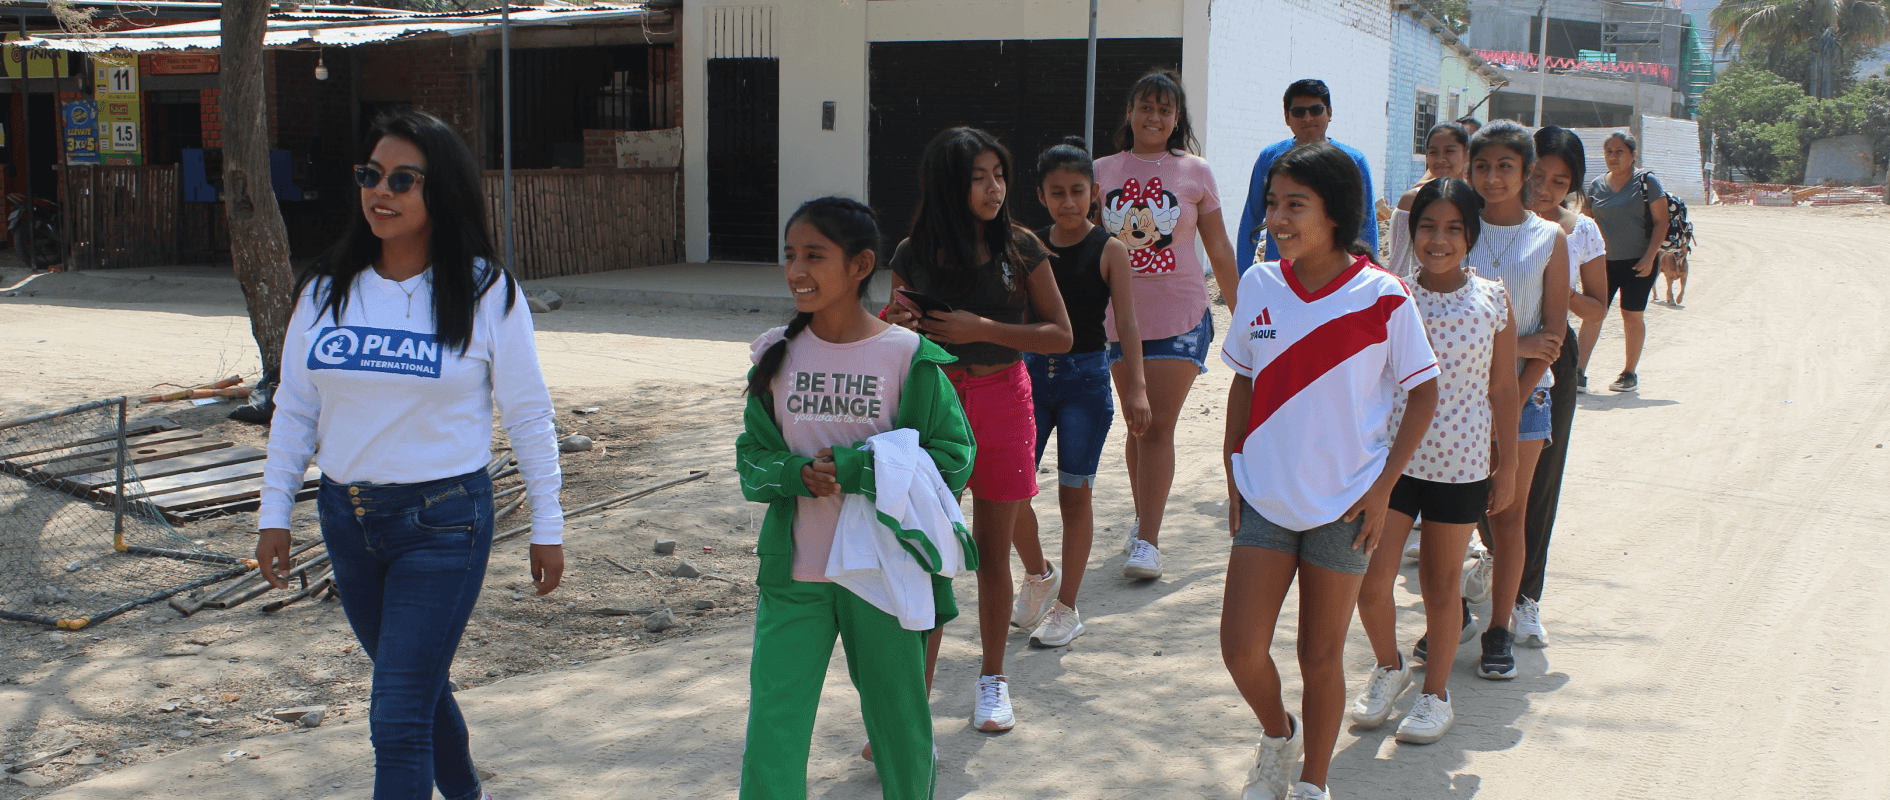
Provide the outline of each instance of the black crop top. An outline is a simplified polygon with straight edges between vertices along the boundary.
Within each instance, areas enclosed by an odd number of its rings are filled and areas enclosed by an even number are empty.
[[[1069,247],[1058,247],[1051,240],[1052,226],[1037,231],[1036,235],[1049,250],[1052,268],[1072,326],[1073,342],[1070,354],[1102,351],[1107,341],[1103,323],[1110,296],[1110,288],[1100,271],[1100,261],[1108,241],[1112,238],[1106,229],[1100,226],[1093,226],[1084,238]]]
[[[1027,278],[1048,256],[1032,234],[1017,228],[1014,233],[1017,248],[1027,263],[1013,266],[1005,262],[1002,256],[980,265],[967,286],[963,280],[945,281],[939,270],[922,267],[912,250],[909,238],[899,244],[890,262],[892,271],[911,288],[949,303],[954,307],[1001,323],[1023,324],[1031,317]],[[975,342],[964,344],[939,344],[962,365],[1005,365],[1022,358],[1018,350],[988,342]]]

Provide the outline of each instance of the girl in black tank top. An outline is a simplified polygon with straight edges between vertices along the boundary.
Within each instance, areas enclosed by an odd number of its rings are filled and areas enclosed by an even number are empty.
[[[1125,245],[1091,220],[1097,195],[1092,164],[1081,139],[1071,138],[1040,156],[1037,170],[1043,181],[1038,196],[1056,221],[1035,233],[1050,251],[1049,261],[1071,323],[1074,344],[1067,354],[1024,354],[1031,378],[1036,427],[1036,458],[1041,463],[1052,430],[1058,441],[1059,506],[1063,511],[1062,570],[1044,558],[1035,512],[1027,507],[1021,515],[1013,543],[1027,572],[1018,591],[1012,624],[1032,631],[1032,643],[1045,647],[1065,646],[1084,631],[1077,608],[1077,596],[1093,540],[1092,492],[1104,443],[1114,414],[1110,393],[1111,375],[1105,356],[1104,316],[1114,297],[1117,323],[1129,352],[1125,379],[1118,385],[1125,417],[1133,433],[1145,431],[1151,416],[1141,375],[1140,337],[1134,320],[1129,253]]]

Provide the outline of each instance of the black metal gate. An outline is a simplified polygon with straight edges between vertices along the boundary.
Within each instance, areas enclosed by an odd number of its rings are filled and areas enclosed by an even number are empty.
[[[1084,40],[982,40],[872,43],[869,53],[869,191],[886,239],[885,255],[907,234],[918,197],[917,168],[924,146],[941,129],[964,124],[994,133],[1011,152],[1016,172],[1011,178],[1012,218],[1033,228],[1050,224],[1049,216],[1035,199],[1034,159],[1043,150],[1068,136],[1082,134],[1086,45]],[[1095,152],[1098,157],[1116,152],[1112,137],[1121,120],[1129,86],[1153,66],[1179,67],[1183,46],[1180,38],[1100,39],[1098,45]],[[1194,125],[1203,126],[1205,98],[1191,98]]]
[[[777,243],[779,60],[771,58],[716,58],[707,60],[708,86],[707,160],[709,249],[711,260],[773,263],[778,260]]]

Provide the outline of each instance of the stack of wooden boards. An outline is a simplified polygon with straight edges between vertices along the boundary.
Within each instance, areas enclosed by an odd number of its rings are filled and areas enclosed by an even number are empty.
[[[127,486],[128,509],[135,506],[158,513],[175,525],[258,508],[266,451],[205,436],[202,432],[183,428],[163,417],[131,423],[126,431],[126,442],[137,481]],[[0,471],[75,496],[107,503],[115,503],[118,460],[115,434],[12,454],[0,463]],[[319,470],[310,467],[296,500],[314,498],[320,477]]]

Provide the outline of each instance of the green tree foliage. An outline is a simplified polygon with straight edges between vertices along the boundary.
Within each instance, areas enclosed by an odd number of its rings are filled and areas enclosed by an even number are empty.
[[[1460,36],[1464,35],[1469,31],[1471,14],[1468,0],[1419,0],[1420,4],[1430,13],[1446,23],[1454,33]]]
[[[1705,129],[1718,137],[1719,161],[1742,170],[1760,182],[1797,183],[1802,180],[1805,157],[1812,143],[1822,139],[1860,133],[1870,136],[1878,169],[1890,162],[1890,80],[1876,77],[1856,84],[1841,96],[1829,99],[1812,98],[1797,84],[1743,60],[1722,73],[1718,82],[1702,96],[1699,120]]]
[[[1890,39],[1890,0],[1725,0],[1712,12],[1711,21],[1722,33],[1720,40],[1727,47],[1737,44],[1745,48],[1797,45],[1805,48],[1807,75],[1816,74],[1821,65],[1834,70],[1843,62],[1853,63],[1863,52]],[[1827,31],[1835,35],[1836,57],[1827,57],[1818,44]],[[1768,63],[1768,67],[1786,67],[1781,63]],[[1808,90],[1814,87],[1810,82],[1800,82]]]

